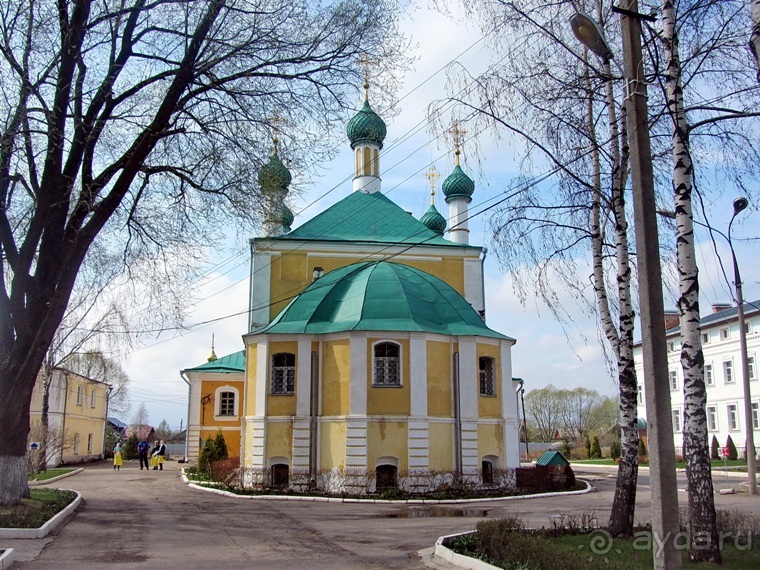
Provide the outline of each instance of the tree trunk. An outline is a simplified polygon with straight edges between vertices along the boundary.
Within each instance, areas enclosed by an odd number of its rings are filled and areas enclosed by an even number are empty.
[[[694,243],[691,196],[692,192],[692,163],[689,150],[688,129],[684,108],[674,0],[664,0],[662,5],[663,25],[663,40],[665,51],[667,100],[673,127],[672,145],[674,165],[673,169],[677,238],[677,259],[679,279],[679,307],[681,334],[681,364],[683,372],[684,412],[683,432],[688,491],[690,534],[690,560],[695,561],[722,562],[719,549],[709,451],[705,405],[706,401],[706,388],[704,382],[704,365],[699,324],[699,285]]]
[[[750,0],[750,5],[752,21],[752,26],[749,44],[750,45],[750,49],[755,59],[756,65],[758,69],[757,76],[758,83],[760,80],[760,0]]]
[[[20,498],[30,498],[29,488],[27,484],[27,463],[25,455],[0,455],[0,506],[14,505],[18,503]]]
[[[26,455],[27,439],[29,431],[29,408],[34,382],[20,383],[14,383],[0,377],[0,442],[0,506],[17,505],[21,498],[29,497],[29,489],[27,483],[28,468]],[[7,434],[17,434],[17,437],[8,437]]]

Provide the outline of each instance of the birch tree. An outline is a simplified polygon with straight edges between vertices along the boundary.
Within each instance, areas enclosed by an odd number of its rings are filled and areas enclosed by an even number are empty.
[[[628,222],[625,196],[628,166],[628,149],[625,123],[614,87],[621,80],[612,73],[608,62],[592,61],[571,35],[567,20],[578,3],[568,2],[551,3],[539,0],[520,2],[502,1],[465,3],[471,13],[480,13],[487,23],[483,29],[509,30],[499,48],[502,63],[476,78],[468,77],[452,86],[459,111],[476,122],[489,122],[497,136],[504,137],[506,132],[521,139],[523,163],[527,174],[540,166],[556,174],[553,181],[521,192],[516,200],[500,209],[490,222],[498,247],[496,252],[505,269],[511,273],[519,295],[525,300],[527,291],[539,298],[561,323],[569,324],[556,292],[571,293],[583,308],[597,315],[602,343],[618,381],[620,399],[622,455],[609,527],[615,535],[633,533],[638,462],[637,383],[633,357],[633,333],[635,317],[631,289],[634,274],[629,261]],[[609,17],[598,1],[587,4],[604,26]],[[591,271],[586,282],[578,273],[583,259],[590,259]],[[525,187],[524,180],[516,180],[512,186]]]
[[[751,30],[749,44],[750,50],[755,60],[757,71],[757,80],[760,84],[760,0],[750,0],[751,22]]]
[[[141,259],[181,264],[188,254],[223,237],[219,228],[241,229],[248,234],[259,224],[260,202],[255,173],[271,151],[272,116],[285,115],[287,128],[279,134],[284,147],[295,158],[293,168],[325,157],[331,136],[353,106],[361,80],[356,61],[365,55],[381,61],[387,69],[406,68],[405,44],[397,29],[397,4],[380,0],[340,0],[326,5],[299,0],[152,0],[21,0],[0,5],[0,72],[4,93],[0,106],[0,406],[0,505],[16,504],[27,492],[25,450],[29,424],[28,410],[34,383],[55,333],[64,316],[80,268],[96,245],[121,253],[128,271]],[[393,92],[398,76],[390,74],[387,87]]]

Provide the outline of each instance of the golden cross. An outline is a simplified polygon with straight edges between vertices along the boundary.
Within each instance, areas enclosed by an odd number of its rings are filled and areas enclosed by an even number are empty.
[[[278,148],[280,128],[286,124],[286,120],[276,111],[270,120],[273,128],[273,136],[274,154],[276,155],[278,152]]]
[[[431,203],[435,204],[434,203],[435,187],[436,189],[438,179],[441,177],[441,174],[437,172],[433,164],[430,168],[424,175],[428,180],[431,190]]]
[[[452,136],[454,140],[456,161],[456,165],[460,165],[459,158],[461,151],[461,147],[464,141],[467,132],[462,126],[461,121],[455,120],[449,130],[449,132]]]
[[[364,70],[364,82],[363,86],[365,91],[365,100],[368,100],[369,79],[370,71],[370,66],[379,65],[379,60],[370,58],[366,53],[363,57],[356,60],[358,64],[363,66]]]

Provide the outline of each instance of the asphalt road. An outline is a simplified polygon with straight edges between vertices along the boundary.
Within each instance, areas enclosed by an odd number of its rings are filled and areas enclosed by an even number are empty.
[[[168,463],[165,471],[140,471],[136,463],[129,462],[117,473],[106,463],[87,466],[82,473],[52,485],[81,491],[85,504],[52,540],[6,541],[1,546],[18,548],[19,568],[26,570],[50,569],[73,570],[150,567],[165,569],[244,569],[270,568],[285,569],[425,569],[417,553],[433,545],[438,536],[472,529],[480,518],[472,516],[451,516],[427,518],[404,518],[405,506],[234,499],[189,488],[181,482],[177,464]],[[532,526],[546,526],[553,515],[594,512],[601,523],[606,523],[614,489],[614,478],[599,470],[588,475],[598,492],[583,495],[451,506],[456,511],[463,509],[487,510],[488,518],[519,514]],[[748,510],[760,515],[760,497],[716,495],[717,508]],[[642,472],[638,491],[637,520],[647,520],[650,511],[648,475]],[[678,499],[685,507],[686,493],[681,492]]]

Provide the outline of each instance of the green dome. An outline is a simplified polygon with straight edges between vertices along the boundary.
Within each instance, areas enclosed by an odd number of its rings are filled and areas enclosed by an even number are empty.
[[[474,183],[463,171],[458,164],[442,184],[442,190],[446,198],[447,203],[453,199],[459,197],[463,197],[470,198],[474,191]]]
[[[294,220],[294,215],[291,210],[287,206],[283,204],[282,207],[282,226],[289,232]]]
[[[287,186],[291,183],[292,177],[290,172],[276,153],[271,156],[269,160],[260,170],[258,176],[258,181],[261,188],[264,192],[270,192],[274,191],[287,192]]]
[[[385,331],[420,331],[456,336],[481,336],[504,339],[510,338],[488,328],[468,302],[448,284],[434,276],[412,267],[400,264],[381,261],[357,263],[334,270],[315,281],[289,304],[266,328],[254,332],[265,333],[316,334],[358,330]]]
[[[439,235],[443,235],[447,225],[446,220],[437,210],[432,204],[425,214],[420,218],[420,222]]]
[[[386,134],[386,126],[383,120],[371,108],[368,101],[365,100],[363,107],[349,122],[346,129],[346,132],[351,144],[352,150],[357,145],[364,142],[373,142],[381,147]]]

